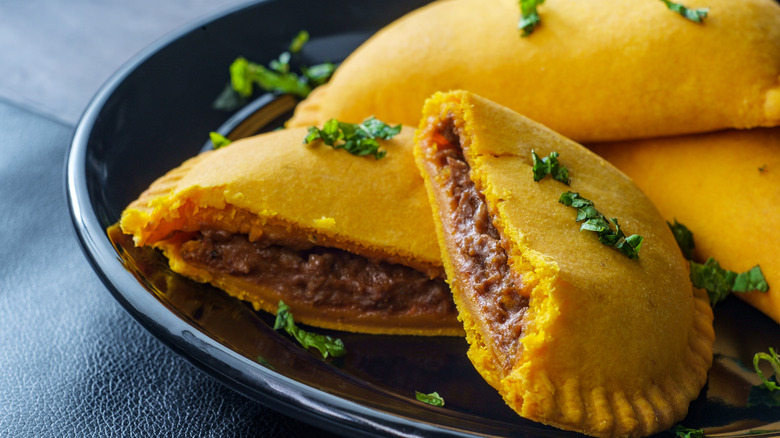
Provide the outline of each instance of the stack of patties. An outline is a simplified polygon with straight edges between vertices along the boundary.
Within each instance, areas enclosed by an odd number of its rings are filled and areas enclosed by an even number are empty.
[[[780,8],[773,0],[706,1],[710,13],[703,24],[689,21],[656,0],[548,0],[538,7],[542,23],[525,38],[516,27],[520,12],[516,0],[452,0],[435,2],[398,20],[372,37],[339,67],[331,81],[302,102],[285,130],[253,137],[191,159],[158,180],[123,212],[120,225],[137,243],[162,249],[175,272],[216,286],[262,310],[275,313],[280,299],[289,305],[298,321],[315,326],[375,334],[466,335],[474,368],[525,418],[596,436],[645,436],[670,427],[682,418],[704,384],[712,358],[712,312],[706,293],[691,286],[687,263],[665,222],[677,218],[695,233],[699,257],[717,257],[727,269],[742,270],[760,263],[770,285],[779,280],[780,262],[761,231],[778,227],[779,130],[766,128],[780,123]],[[357,123],[372,115],[386,122],[420,127],[416,135],[407,127],[395,139],[380,142],[385,158],[356,157],[320,144],[301,145],[309,126],[321,127],[329,119]],[[779,321],[780,302],[776,288],[750,300]],[[609,163],[566,137],[582,143],[608,142],[593,148],[636,180],[636,184]],[[572,173],[534,179],[534,163],[555,173],[565,164]],[[735,128],[752,130],[669,137]]]
[[[264,311],[276,312],[279,300],[288,304],[300,322],[313,326],[370,333],[467,336],[470,359],[486,381],[497,389],[512,408],[525,418],[597,436],[640,436],[663,430],[682,418],[703,385],[712,359],[712,313],[705,294],[691,288],[684,259],[654,206],[631,181],[588,150],[507,109],[465,92],[438,95],[428,104],[415,140],[408,127],[392,140],[381,142],[385,158],[356,157],[319,143],[301,144],[308,131],[300,128],[261,134],[194,157],[158,180],[123,212],[120,225],[137,243],[162,249],[173,270],[198,281],[208,282]],[[564,187],[594,200],[606,215],[619,217],[620,226],[643,237],[623,242],[624,250],[603,245],[596,236],[580,231],[575,210],[557,202]],[[534,182],[531,150],[548,157],[555,153],[572,166],[570,185],[549,178]],[[412,155],[413,140],[417,141],[417,155],[430,197]]]
[[[682,9],[692,14],[706,8],[706,16],[700,24],[685,18],[658,0],[548,0],[538,6],[539,25],[526,37],[517,28],[520,9],[517,0],[452,0],[435,2],[411,13],[377,33],[344,61],[328,84],[319,88],[300,104],[288,126],[317,125],[330,118],[355,122],[372,115],[391,123],[416,124],[423,101],[435,92],[463,88],[496,102],[583,144],[614,142],[594,149],[636,180],[670,223],[676,219],[694,233],[699,263],[712,256],[725,269],[741,273],[759,264],[769,286],[768,293],[738,294],[780,323],[780,292],[771,285],[780,283],[780,256],[763,230],[777,229],[780,212],[778,204],[780,130],[759,128],[780,125],[780,5],[774,0],[703,0],[686,2]],[[730,129],[751,129],[750,133],[724,132],[690,137],[686,135]]]

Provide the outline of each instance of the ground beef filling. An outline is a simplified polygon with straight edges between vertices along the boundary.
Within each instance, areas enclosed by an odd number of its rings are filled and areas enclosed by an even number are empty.
[[[328,310],[410,316],[417,315],[457,315],[447,283],[441,278],[431,279],[421,272],[402,265],[371,261],[367,258],[337,249],[314,246],[307,248],[290,248],[260,239],[251,243],[245,235],[207,228],[182,245],[181,254],[184,260],[194,265],[204,267],[211,271],[238,277],[255,284],[273,289],[284,296],[287,303],[304,302]]]
[[[444,219],[445,226],[456,243],[457,253],[452,256],[465,293],[471,295],[468,299],[477,304],[481,315],[476,315],[489,330],[490,338],[483,341],[491,343],[495,351],[510,359],[520,352],[521,345],[518,341],[522,335],[524,315],[528,307],[528,299],[518,293],[523,281],[509,269],[507,254],[500,235],[492,223],[484,197],[476,188],[469,176],[470,167],[464,158],[457,129],[451,120],[447,119],[436,127],[430,140],[437,143],[437,150],[427,157],[447,177],[440,180],[441,188],[451,201]]]

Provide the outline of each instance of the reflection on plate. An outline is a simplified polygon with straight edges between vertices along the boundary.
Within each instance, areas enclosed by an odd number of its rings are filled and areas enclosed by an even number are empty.
[[[182,355],[229,386],[276,409],[337,432],[355,434],[467,436],[475,434],[484,435],[538,437],[578,436],[518,418],[477,374],[465,356],[467,346],[464,339],[366,335],[320,331],[341,337],[350,353],[342,359],[326,361],[302,349],[282,333],[272,330],[273,318],[223,294],[210,286],[196,283],[171,272],[158,251],[135,248],[125,235],[107,228],[118,220],[121,210],[157,177],[200,151],[213,129],[236,138],[276,127],[296,102],[289,97],[264,96],[233,115],[213,110],[210,104],[227,83],[227,66],[238,55],[263,63],[275,58],[299,29],[307,29],[313,37],[302,54],[308,64],[341,60],[372,33],[403,13],[424,4],[426,0],[397,0],[393,2],[357,0],[328,2],[327,7],[302,0],[262,1],[196,25],[147,50],[119,72],[94,99],[76,130],[68,161],[68,192],[73,220],[85,250],[99,275],[121,304],[150,331]],[[749,368],[754,352],[765,351],[780,338],[780,326],[740,301],[731,297],[716,308],[716,359],[708,383],[683,422],[687,427],[705,428],[708,436],[755,436],[758,429],[777,436],[780,427],[779,409],[746,407],[747,393],[758,377]],[[416,402],[414,391],[437,392],[447,400],[443,409]]]

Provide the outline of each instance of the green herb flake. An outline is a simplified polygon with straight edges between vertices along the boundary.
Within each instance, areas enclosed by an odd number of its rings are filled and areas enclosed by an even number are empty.
[[[630,259],[638,259],[640,249],[643,241],[643,237],[635,234],[626,237],[616,218],[608,219],[597,211],[592,201],[582,197],[576,192],[567,191],[560,196],[559,202],[567,206],[573,207],[577,209],[577,222],[583,222],[580,229],[592,231],[597,233],[598,239],[602,244],[613,247]],[[614,230],[610,226],[614,225]]]
[[[698,23],[702,23],[707,16],[709,12],[709,8],[699,8],[691,9],[686,7],[680,3],[675,2],[668,0],[660,0],[672,11],[676,12],[685,18],[691,21]]]
[[[736,276],[732,290],[735,292],[746,292],[757,291],[764,292],[768,291],[768,285],[762,272],[760,266],[756,265],[748,271],[741,273]]]
[[[684,225],[678,222],[675,217],[674,224],[667,222],[667,223],[673,234],[684,256],[688,260],[693,259],[693,252],[695,245],[692,232]]]
[[[296,74],[284,70],[290,67],[285,62],[285,56],[277,60],[271,62],[271,69],[249,61],[242,57],[237,58],[230,66],[231,82],[233,88],[240,96],[247,97],[253,95],[253,85],[256,84],[265,91],[269,91],[296,95],[301,98],[305,97],[310,93],[312,88]]]
[[[271,61],[267,67],[250,61],[243,57],[236,58],[230,65],[230,86],[213,102],[216,109],[233,110],[245,103],[247,98],[253,94],[255,85],[267,92],[276,92],[284,94],[291,94],[304,99],[316,87],[328,81],[335,70],[335,65],[331,63],[324,63],[308,67],[304,65],[300,65],[300,74],[292,71],[291,63],[293,59],[297,59],[304,46],[309,40],[309,34],[304,30],[298,33],[289,45],[289,50],[281,53],[278,58]]]
[[[780,374],[780,357],[774,349],[769,348],[769,353],[760,352],[754,355],[753,364],[757,374],[763,383],[752,387],[749,394],[747,406],[757,406],[780,407],[780,385],[778,385],[777,378]],[[766,378],[759,366],[761,361],[768,361],[774,373],[770,378]]]
[[[221,134],[217,132],[210,132],[209,135],[211,141],[214,149],[218,149],[228,145],[232,143],[232,141]]]
[[[290,62],[291,56],[290,52],[282,52],[276,60],[272,60],[269,64],[270,69],[278,73],[283,74],[288,74],[290,71]]]
[[[335,65],[331,63],[324,63],[311,66],[312,67],[301,66],[301,70],[309,85],[316,87],[323,84],[328,81],[335,71]]]
[[[521,37],[528,37],[540,23],[541,19],[536,8],[540,5],[544,3],[544,0],[519,0],[521,15],[517,26],[522,32]]]
[[[289,52],[294,54],[302,51],[304,45],[309,41],[310,37],[309,33],[305,30],[301,30],[293,39],[290,44],[289,48]]]
[[[677,438],[704,438],[704,431],[701,429],[696,429],[688,428],[679,424],[674,426],[671,430]]]
[[[541,158],[533,149],[531,152],[532,155],[533,165],[532,169],[534,177],[534,181],[538,182],[545,178],[547,175],[551,175],[553,179],[562,182],[567,185],[569,185],[570,181],[568,169],[560,164],[558,160],[559,153],[554,151],[550,153],[548,157]]]
[[[250,63],[245,57],[239,57],[231,63],[229,68],[231,81],[232,89],[241,96],[246,97],[251,96],[253,90],[252,87],[252,79],[250,75],[249,68]]]
[[[693,233],[684,225],[680,223],[675,219],[673,224],[667,222],[683,254],[690,262],[690,278],[694,286],[707,291],[712,306],[723,300],[732,292],[742,293],[755,291],[766,292],[769,288],[761,269],[758,265],[745,272],[741,273],[725,270],[720,266],[718,261],[711,257],[703,264],[692,261],[693,257],[694,241]]]
[[[707,291],[709,296],[711,305],[713,306],[727,297],[730,292],[750,292],[755,291],[764,292],[768,291],[769,287],[758,265],[748,271],[740,273],[723,269],[714,258],[710,257],[704,264],[701,264],[691,261],[691,270],[690,277],[692,282],[695,287],[703,289]]]
[[[341,357],[346,354],[346,350],[342,341],[326,335],[308,332],[298,327],[295,323],[289,307],[281,300],[278,305],[277,315],[274,325],[274,330],[284,329],[287,333],[295,338],[303,347],[308,349],[312,347],[318,350],[325,359],[330,356],[337,357]]]
[[[443,407],[445,403],[443,398],[436,392],[434,392],[427,394],[417,391],[415,391],[416,399],[419,401],[435,406],[439,407]]]
[[[361,156],[371,155],[377,160],[383,158],[387,152],[381,149],[377,139],[389,140],[399,133],[402,129],[401,125],[391,126],[371,116],[360,124],[341,122],[335,119],[331,119],[325,123],[322,129],[313,126],[308,128],[308,134],[304,139],[305,145],[321,139],[323,143],[336,149],[344,149],[352,155]]]
[[[771,381],[765,377],[760,368],[759,365],[762,360],[768,361],[773,370],[775,378],[780,375],[780,357],[771,346],[769,349],[769,353],[760,352],[754,355],[753,363],[757,373],[762,380],[764,386],[771,391],[780,391],[780,386],[775,382]]]

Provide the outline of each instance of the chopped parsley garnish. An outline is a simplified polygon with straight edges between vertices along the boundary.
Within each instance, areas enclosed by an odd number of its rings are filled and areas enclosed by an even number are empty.
[[[301,30],[293,39],[290,44],[289,48],[289,52],[294,54],[301,52],[305,44],[309,41],[310,35],[306,30]]]
[[[548,175],[551,175],[553,179],[562,182],[568,186],[570,182],[568,170],[565,166],[560,165],[559,160],[558,162],[559,153],[554,151],[550,153],[548,157],[540,158],[533,149],[530,154],[532,154],[533,166],[532,170],[534,175],[534,181],[540,181]]]
[[[693,259],[693,252],[695,245],[692,232],[684,225],[678,222],[675,217],[674,224],[667,222],[667,223],[681,250],[684,256],[688,260]]]
[[[703,264],[698,263],[693,261],[694,238],[692,232],[684,225],[675,220],[673,224],[667,222],[683,254],[690,264],[690,278],[694,286],[707,291],[710,299],[711,307],[727,297],[730,292],[738,292],[742,293],[755,291],[766,292],[769,287],[758,264],[746,272],[739,273],[723,269],[715,259],[711,257]]]
[[[416,398],[417,400],[434,406],[441,407],[445,405],[444,399],[436,392],[431,393],[427,394],[417,391],[415,391]]]
[[[544,0],[518,0],[521,11],[521,16],[517,25],[518,29],[522,30],[522,36],[525,37],[529,36],[540,23],[541,19],[536,8],[540,5],[544,3]]]
[[[596,210],[592,201],[582,197],[576,192],[567,191],[560,195],[559,202],[567,206],[573,207],[577,209],[577,222],[584,221],[580,229],[596,232],[599,240],[602,244],[613,247],[631,259],[638,259],[638,255],[643,241],[643,237],[635,234],[630,236],[625,236],[616,218],[608,219]],[[615,229],[611,228],[610,223],[614,225]]]
[[[249,61],[243,57],[238,58],[230,65],[231,82],[233,90],[243,97],[250,97],[253,93],[253,86],[256,84],[265,91],[277,92],[287,94],[292,94],[302,98],[306,97],[312,90],[312,82],[309,77],[299,75],[289,71],[289,52],[284,52],[278,59],[271,62],[269,68]]]
[[[229,67],[231,83],[214,102],[214,108],[225,110],[233,110],[246,103],[246,98],[250,97],[253,93],[255,85],[268,92],[276,92],[286,94],[292,94],[304,99],[314,88],[328,81],[335,69],[335,65],[331,63],[318,64],[310,67],[300,66],[300,74],[293,72],[291,68],[291,61],[295,55],[299,54],[309,38],[308,32],[302,30],[292,41],[287,51],[281,53],[277,59],[271,61],[267,67],[249,61],[243,57],[238,57]]]
[[[737,274],[732,289],[735,292],[749,292],[754,291],[767,292],[769,287],[761,270],[760,266],[757,265],[745,272]]]
[[[274,325],[274,330],[284,329],[287,333],[295,338],[304,348],[308,348],[312,347],[320,351],[324,359],[329,356],[340,357],[346,355],[346,350],[342,341],[323,334],[311,333],[299,328],[295,323],[289,307],[283,301],[279,301],[276,319]]]
[[[344,149],[352,155],[360,156],[371,155],[377,160],[383,158],[387,152],[381,149],[377,139],[389,140],[399,133],[402,129],[401,125],[391,126],[371,116],[360,124],[346,123],[331,119],[325,123],[322,129],[313,126],[308,128],[308,134],[304,140],[304,144],[309,144],[317,140],[321,140],[327,145],[337,149]]]
[[[686,7],[680,3],[675,2],[668,0],[660,0],[671,10],[678,13],[685,18],[691,21],[698,23],[702,23],[707,16],[710,8],[699,8],[691,9]]]
[[[695,287],[707,290],[712,306],[723,300],[728,296],[730,292],[748,292],[755,291],[766,292],[768,289],[768,285],[759,266],[758,265],[743,273],[739,273],[723,269],[715,259],[711,257],[703,264],[690,261],[691,269],[690,278]]]
[[[760,369],[759,364],[763,359],[769,362],[774,372],[775,377],[780,376],[780,356],[771,346],[769,349],[769,353],[760,352],[754,355],[753,363],[757,373],[762,380],[764,386],[771,391],[780,391],[780,386],[775,382],[768,380],[764,375]]]
[[[704,438],[704,431],[701,429],[692,429],[678,424],[673,427],[670,431],[674,432],[677,438]]]
[[[217,132],[210,132],[209,135],[211,141],[214,149],[218,149],[222,147],[226,146],[232,143],[232,141],[221,134]]]
[[[753,364],[758,375],[763,383],[752,387],[749,395],[747,405],[752,406],[764,405],[770,407],[780,407],[780,386],[777,381],[778,376],[780,376],[780,357],[774,349],[769,348],[769,353],[760,352],[754,355]],[[774,372],[773,376],[766,378],[758,365],[763,360],[768,361]]]

